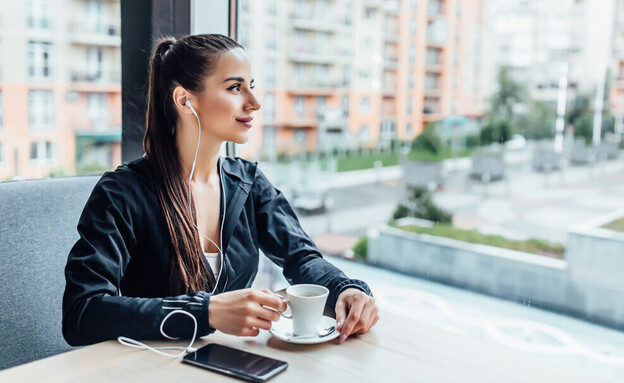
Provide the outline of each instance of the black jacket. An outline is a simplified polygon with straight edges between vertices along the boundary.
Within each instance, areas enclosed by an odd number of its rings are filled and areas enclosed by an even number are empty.
[[[170,259],[172,244],[155,190],[148,159],[141,158],[104,174],[95,186],[79,220],[78,227],[80,238],[70,252],[65,270],[66,286],[63,301],[63,335],[70,345],[86,345],[123,336],[139,339],[164,339],[160,332],[161,322],[168,313],[177,308],[187,311],[197,319],[198,326],[197,337],[204,336],[214,331],[209,325],[208,309],[211,293],[207,291],[173,297],[167,296]],[[292,209],[282,194],[276,190],[253,162],[225,157],[222,164],[224,191],[226,206],[223,239],[224,263],[215,293],[250,287],[256,275],[260,248],[274,263],[283,268],[283,273],[290,284],[312,283],[326,286],[330,291],[327,305],[333,307],[339,294],[348,287],[357,287],[370,295],[369,287],[362,281],[350,279],[338,269],[325,260],[307,234],[303,231]],[[184,315],[178,314],[167,320],[163,330],[171,337],[191,337],[193,330],[192,320]]]

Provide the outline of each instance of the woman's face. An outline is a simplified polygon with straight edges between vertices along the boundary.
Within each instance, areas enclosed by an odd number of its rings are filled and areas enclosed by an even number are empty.
[[[240,47],[222,54],[212,74],[204,79],[204,90],[196,95],[197,101],[192,102],[201,120],[202,131],[225,141],[230,141],[241,144],[248,140],[248,131],[252,126],[253,113],[260,109],[260,105],[252,90],[254,85],[252,79],[250,62],[245,52]]]

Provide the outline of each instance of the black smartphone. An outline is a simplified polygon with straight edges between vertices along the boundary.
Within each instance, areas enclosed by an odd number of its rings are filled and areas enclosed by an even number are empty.
[[[194,352],[188,354],[183,358],[183,362],[198,366],[234,377],[253,382],[263,382],[283,371],[288,367],[288,363],[283,361],[240,350],[217,344],[212,343],[205,346]]]

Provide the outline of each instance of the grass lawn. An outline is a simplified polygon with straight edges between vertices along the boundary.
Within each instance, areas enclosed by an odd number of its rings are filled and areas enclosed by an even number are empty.
[[[519,251],[547,256],[560,259],[563,259],[564,251],[564,246],[537,239],[532,239],[521,241],[511,240],[501,236],[482,234],[475,230],[460,229],[448,224],[435,224],[432,228],[428,228],[417,226],[407,226],[399,227],[390,222],[390,226],[412,232],[450,238],[461,241],[498,247]]]
[[[624,217],[617,219],[601,227],[615,231],[624,232]]]

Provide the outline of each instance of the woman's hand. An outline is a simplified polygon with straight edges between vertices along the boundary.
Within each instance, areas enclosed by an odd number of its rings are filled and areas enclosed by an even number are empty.
[[[286,304],[280,297],[268,290],[243,289],[210,296],[209,311],[209,321],[210,326],[224,333],[240,336],[257,336],[259,333],[259,329],[269,330],[273,321],[279,320],[280,312],[286,311]]]
[[[344,342],[349,335],[354,334],[362,334],[368,332],[370,328],[376,324],[379,319],[378,310],[373,297],[369,296],[362,291],[356,288],[348,288],[341,293],[338,298],[335,309],[337,324],[336,330],[340,331],[340,343]]]

